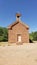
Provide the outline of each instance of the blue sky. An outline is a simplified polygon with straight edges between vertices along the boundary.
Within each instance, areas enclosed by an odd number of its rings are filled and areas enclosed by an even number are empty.
[[[22,14],[21,19],[24,23],[28,24],[30,28],[29,32],[36,31],[37,31],[37,0],[0,0],[0,26],[5,27],[6,27],[16,20],[16,18],[15,14],[18,12],[20,12]]]

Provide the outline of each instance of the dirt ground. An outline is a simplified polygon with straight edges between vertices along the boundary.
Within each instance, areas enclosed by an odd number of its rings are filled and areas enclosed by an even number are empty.
[[[18,45],[6,46],[8,45],[2,46],[0,46],[0,65],[37,65],[37,43],[35,43],[31,44],[33,43],[29,44]]]

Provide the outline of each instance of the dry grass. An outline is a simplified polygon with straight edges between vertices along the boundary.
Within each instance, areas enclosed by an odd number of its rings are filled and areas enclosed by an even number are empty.
[[[8,45],[8,42],[0,42],[0,46],[3,46]]]
[[[5,46],[1,45],[3,46],[0,46],[0,65],[37,65],[37,43],[33,44],[35,43],[32,44],[29,44],[17,45],[8,46],[6,43],[8,42],[4,43],[3,41],[2,44],[6,44]],[[0,44],[1,44],[1,43],[0,42]]]

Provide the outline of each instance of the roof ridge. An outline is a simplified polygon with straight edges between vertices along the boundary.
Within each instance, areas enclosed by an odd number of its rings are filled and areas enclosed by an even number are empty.
[[[16,20],[16,21],[9,25],[8,28],[10,28],[14,25],[19,22],[20,23],[27,27],[29,30],[29,26],[22,22],[21,20],[19,21]]]
[[[29,26],[20,20],[19,22],[23,24],[24,25],[29,28]]]

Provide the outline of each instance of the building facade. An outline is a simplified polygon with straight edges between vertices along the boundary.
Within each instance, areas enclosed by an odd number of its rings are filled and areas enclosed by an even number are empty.
[[[21,44],[24,43],[29,43],[29,29],[28,25],[27,25],[22,22],[21,23],[20,17],[21,15],[17,13],[16,16],[16,21],[10,25],[8,27],[8,42],[11,43]]]

